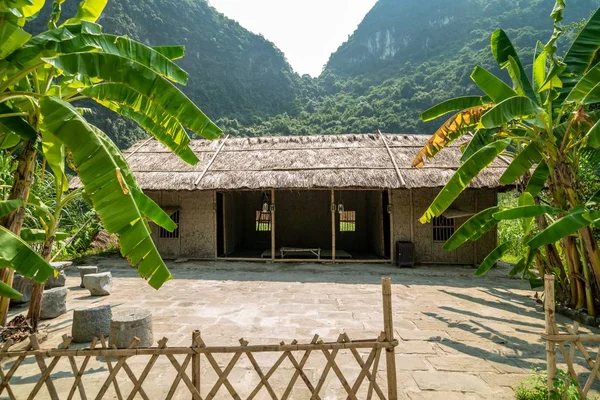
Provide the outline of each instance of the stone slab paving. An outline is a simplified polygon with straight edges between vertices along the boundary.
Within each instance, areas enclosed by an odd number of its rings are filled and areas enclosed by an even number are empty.
[[[542,308],[533,298],[526,282],[507,278],[507,268],[498,268],[482,279],[473,277],[473,269],[464,267],[419,267],[412,269],[399,269],[389,265],[360,265],[276,264],[236,262],[193,262],[169,263],[175,279],[166,283],[159,291],[152,289],[118,258],[86,259],[86,265],[98,265],[101,272],[110,271],[114,277],[112,295],[103,297],[91,297],[87,290],[79,288],[79,275],[75,269],[67,270],[68,313],[58,318],[42,323],[50,333],[44,348],[56,346],[63,334],[70,333],[73,309],[109,303],[115,311],[130,308],[143,308],[153,311],[154,338],[168,337],[168,346],[190,346],[193,329],[200,329],[207,345],[237,345],[241,336],[252,344],[274,344],[295,339],[308,343],[316,332],[325,340],[333,341],[344,331],[353,339],[369,339],[377,337],[383,327],[382,321],[380,277],[389,275],[393,281],[393,307],[395,332],[401,343],[396,349],[399,391],[402,399],[508,399],[514,397],[514,389],[532,368],[545,368],[544,346],[539,336],[544,327]],[[151,398],[163,398],[176,374],[168,361],[160,358],[144,386]],[[247,357],[242,357],[228,378],[246,396],[259,381]],[[27,364],[12,381],[16,395],[24,396],[40,376],[33,364]],[[68,393],[72,381],[68,361],[62,360],[52,375],[63,398]],[[91,363],[85,382],[90,389],[99,389],[107,375],[106,364]],[[277,394],[282,393],[294,368],[287,360],[269,380]],[[340,352],[336,360],[351,382],[361,369],[350,354]],[[321,398],[334,399],[346,397],[334,374],[330,373]],[[304,369],[314,384],[320,379],[324,358],[310,357]],[[202,366],[204,395],[208,392],[217,377],[204,360]],[[257,357],[264,374],[280,355],[268,352]],[[136,375],[140,375],[149,358],[135,357],[127,361]],[[293,399],[309,398],[309,393],[299,379]],[[385,391],[385,358],[381,357],[378,380]],[[223,369],[229,361],[231,355],[216,355]],[[131,382],[122,382],[121,389],[124,394],[132,387]],[[230,398],[223,387],[215,398]],[[112,387],[105,398],[116,398]],[[175,398],[190,398],[182,390]],[[25,311],[25,307],[12,309],[12,314]],[[256,398],[270,398],[264,390]],[[559,316],[559,323],[568,321]]]

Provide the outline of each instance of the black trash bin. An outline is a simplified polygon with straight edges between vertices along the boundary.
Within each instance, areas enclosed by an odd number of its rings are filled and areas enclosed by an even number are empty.
[[[396,265],[400,267],[406,266],[413,267],[415,262],[414,259],[415,259],[414,243],[409,241],[396,241],[396,251],[395,255]]]

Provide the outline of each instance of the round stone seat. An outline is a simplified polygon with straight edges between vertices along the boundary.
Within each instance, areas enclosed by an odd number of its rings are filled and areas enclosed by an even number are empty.
[[[91,296],[105,296],[111,294],[112,286],[112,277],[111,272],[105,272],[99,273],[87,274],[83,276],[84,287],[89,290]]]
[[[153,338],[152,315],[151,311],[143,309],[130,309],[121,311],[115,312],[110,323],[110,345],[114,345],[118,348],[127,348],[130,344],[135,336],[140,340],[136,347],[140,348],[153,346]]]
[[[111,320],[112,314],[110,305],[102,305],[99,306],[76,310],[75,309],[73,314],[72,337],[74,342],[79,343],[91,342],[94,337],[100,337],[101,334],[105,336],[109,335],[110,331]]]
[[[84,284],[83,277],[88,274],[94,274],[98,273],[98,267],[96,266],[79,266],[81,267],[77,267],[79,271],[81,279],[80,288],[85,288]]]
[[[41,319],[50,319],[55,318],[67,312],[66,304],[68,291],[67,287],[56,287],[48,290],[44,290],[42,295],[41,316],[40,314]]]

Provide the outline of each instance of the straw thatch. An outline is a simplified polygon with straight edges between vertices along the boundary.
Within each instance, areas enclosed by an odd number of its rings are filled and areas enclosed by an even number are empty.
[[[228,138],[219,153],[214,157],[224,139],[215,141],[193,140],[190,145],[201,161],[195,166],[187,165],[156,141],[140,142],[124,152],[142,190],[221,190],[278,188],[283,189],[341,188],[366,188],[370,189],[436,187],[445,185],[459,165],[460,153],[459,144],[453,144],[426,163],[424,169],[413,169],[410,163],[429,137],[422,135],[384,135],[398,167],[401,177],[399,177],[381,136],[377,134],[346,135],[334,135],[290,137]],[[480,188],[499,187],[498,179],[508,164],[502,160],[497,160],[472,181],[471,187]],[[208,170],[202,175],[209,164]]]

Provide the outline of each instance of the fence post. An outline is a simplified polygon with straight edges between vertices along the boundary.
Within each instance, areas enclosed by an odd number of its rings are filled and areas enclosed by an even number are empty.
[[[192,355],[192,381],[193,385],[198,391],[198,393],[201,393],[200,365],[200,359],[201,355],[200,353],[196,353]],[[199,347],[198,339],[200,338],[200,330],[195,330],[192,334],[192,347],[195,348]],[[195,396],[192,396],[192,399],[195,399]]]
[[[394,342],[394,333],[392,313],[391,290],[391,278],[382,278],[383,313],[385,342]],[[388,394],[389,400],[397,400],[397,391],[396,368],[394,347],[388,347],[386,350],[386,362]]]
[[[554,289],[555,277],[547,273],[544,277],[544,301],[545,323],[545,330],[547,335],[554,335],[555,304]],[[546,340],[547,373],[547,381],[548,393],[552,393],[554,390],[554,382],[556,371],[556,343],[552,341]]]

